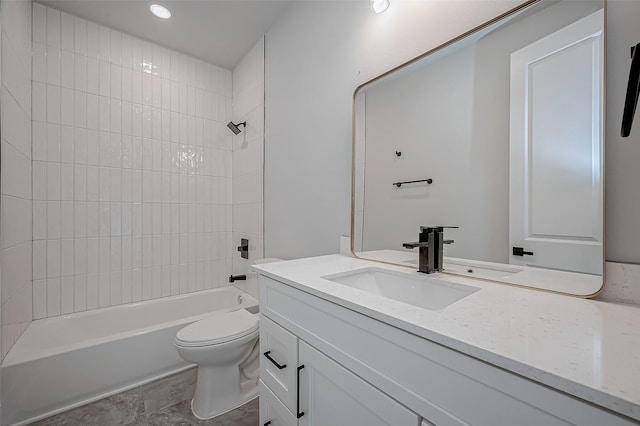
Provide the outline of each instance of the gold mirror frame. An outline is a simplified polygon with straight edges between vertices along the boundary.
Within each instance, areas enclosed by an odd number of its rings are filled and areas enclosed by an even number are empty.
[[[363,83],[355,89],[352,99],[352,162],[350,244],[351,255],[355,258],[374,261],[382,263],[410,268],[415,272],[415,268],[403,263],[360,257],[355,250],[355,242],[356,188],[356,169],[357,165],[356,150],[356,99],[360,91],[367,86],[378,81],[391,74],[413,64],[462,40],[504,19],[514,15],[544,0],[528,0],[523,3],[468,31],[450,40]],[[581,298],[593,298],[603,291],[606,280],[606,263],[605,259],[606,247],[606,193],[605,189],[606,137],[606,66],[607,18],[607,0],[602,0],[604,16],[603,29],[603,41],[605,46],[602,59],[603,63],[603,82],[602,105],[603,111],[602,124],[603,130],[602,141],[603,145],[602,152],[602,273],[602,280],[600,288],[590,294],[577,294],[528,285],[516,284],[482,277],[457,274],[453,272],[442,271],[438,273],[462,276],[472,279],[477,279],[509,286],[518,287]]]

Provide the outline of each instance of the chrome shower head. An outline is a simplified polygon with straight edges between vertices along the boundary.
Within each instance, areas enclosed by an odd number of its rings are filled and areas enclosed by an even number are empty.
[[[228,128],[236,135],[238,135],[241,131],[239,127],[240,126],[244,126],[246,129],[246,122],[247,121],[236,124],[232,122],[234,121],[230,121],[227,125]]]

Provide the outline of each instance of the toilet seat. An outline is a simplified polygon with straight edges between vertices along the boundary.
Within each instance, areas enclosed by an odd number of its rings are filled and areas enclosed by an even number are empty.
[[[184,347],[199,347],[216,345],[232,341],[241,338],[250,334],[257,330],[259,325],[257,317],[243,309],[234,311],[214,314],[202,320],[197,321],[183,328],[176,334],[175,344]]]

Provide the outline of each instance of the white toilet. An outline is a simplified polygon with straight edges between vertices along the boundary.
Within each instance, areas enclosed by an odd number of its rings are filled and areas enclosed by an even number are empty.
[[[209,419],[241,406],[258,395],[257,381],[259,372],[259,347],[258,343],[259,331],[258,317],[243,309],[237,311],[218,313],[184,327],[176,334],[175,345],[181,357],[187,362],[198,364],[196,391],[191,404],[193,414],[200,419]]]

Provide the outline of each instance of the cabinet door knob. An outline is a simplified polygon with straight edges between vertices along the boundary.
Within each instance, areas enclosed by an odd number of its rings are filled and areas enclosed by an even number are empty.
[[[283,364],[281,365],[270,356],[271,351],[268,351],[263,354],[269,361],[270,361],[280,370],[286,368],[286,364]]]

